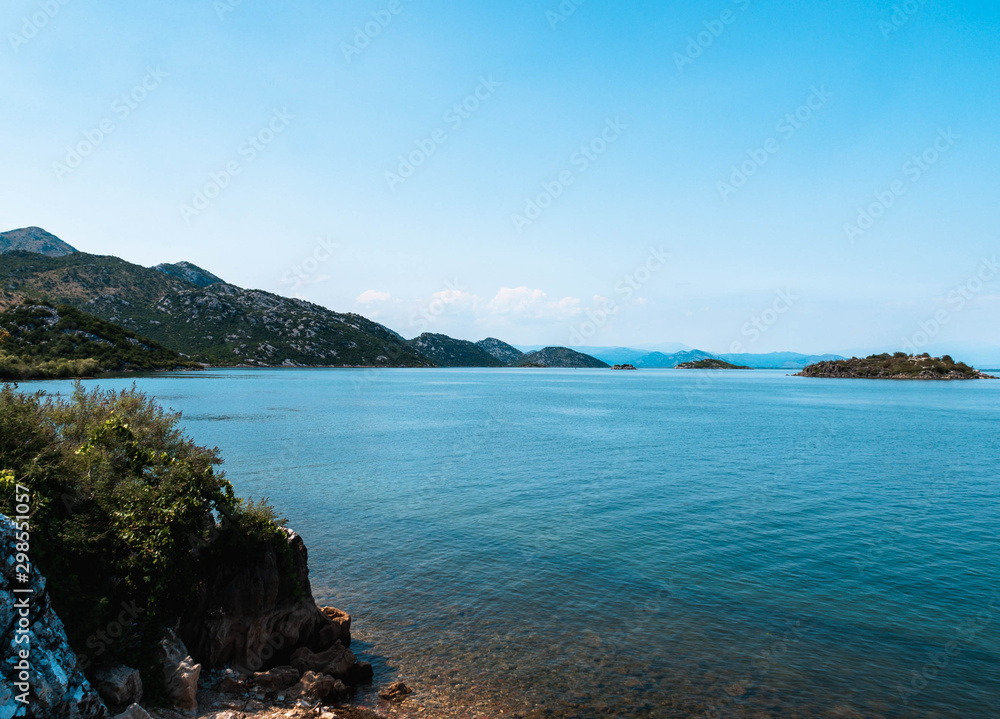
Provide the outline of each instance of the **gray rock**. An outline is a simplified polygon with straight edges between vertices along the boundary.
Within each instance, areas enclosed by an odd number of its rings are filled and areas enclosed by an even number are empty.
[[[137,703],[133,703],[124,711],[113,718],[114,719],[151,719],[150,715]]]
[[[142,700],[143,688],[139,671],[124,665],[117,665],[112,667],[99,669],[94,673],[95,688],[107,704],[119,706],[136,704]]]
[[[16,716],[32,719],[105,719],[109,714],[100,697],[77,667],[77,657],[68,642],[62,622],[51,607],[44,579],[33,566],[27,582],[19,582],[15,559],[18,529],[8,518],[0,515],[0,719]],[[26,682],[22,682],[19,651],[25,649],[25,640],[30,648]],[[27,705],[19,701],[18,696],[28,699]],[[15,592],[15,588],[32,592]]]
[[[194,662],[183,643],[171,630],[167,630],[167,635],[160,643],[160,658],[167,697],[180,709],[190,714],[196,714],[198,705],[196,697],[201,669],[201,665]]]

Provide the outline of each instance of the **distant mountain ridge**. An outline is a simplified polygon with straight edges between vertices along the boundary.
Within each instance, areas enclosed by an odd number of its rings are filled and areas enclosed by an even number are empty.
[[[21,251],[34,253],[52,257],[59,257],[77,252],[77,250],[57,237],[38,227],[28,227],[0,233],[0,254],[10,252]]]
[[[806,355],[788,352],[764,354],[713,354],[674,343],[646,344],[646,349],[626,347],[545,347],[519,348],[492,337],[474,343],[430,332],[408,341],[389,328],[355,314],[338,313],[318,305],[265,292],[240,288],[189,262],[163,263],[148,269],[115,257],[84,254],[41,228],[29,227],[0,234],[0,311],[30,297],[73,306],[209,364],[263,366],[393,366],[502,367],[529,364],[564,367],[603,367],[615,364],[631,364],[638,368],[674,368],[684,363],[719,360],[755,368],[800,369],[817,362],[844,359],[837,355]]]
[[[417,352],[441,367],[502,367],[506,365],[477,344],[468,341],[455,339],[441,334],[424,333],[406,343]]]
[[[513,346],[493,337],[478,341],[476,344],[481,348],[487,352],[496,359],[505,365],[516,365],[526,354]]]
[[[240,288],[221,281],[202,286],[162,270],[142,267],[114,257],[75,252],[55,257],[23,250],[0,253],[0,309],[17,304],[25,298],[41,299],[53,304],[70,305],[203,362],[223,366],[433,366],[431,362],[410,348],[397,333],[360,315],[337,313],[318,305],[265,292]],[[182,271],[205,271],[188,264]]]
[[[608,364],[597,358],[563,347],[548,347],[541,350],[529,353],[522,357],[519,364],[520,367],[573,368],[610,368]]]

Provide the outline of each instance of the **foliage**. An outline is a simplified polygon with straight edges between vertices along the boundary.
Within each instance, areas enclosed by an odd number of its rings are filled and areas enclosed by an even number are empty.
[[[64,622],[73,648],[98,663],[118,661],[148,669],[164,628],[185,617],[195,598],[221,562],[250,562],[262,544],[273,543],[291,567],[291,553],[277,517],[266,501],[256,502],[239,500],[221,470],[218,451],[196,445],[178,429],[179,416],[166,412],[150,398],[134,389],[120,392],[85,391],[78,383],[70,400],[59,400],[39,394],[23,394],[6,384],[0,392],[0,511],[11,513],[13,494],[11,479],[30,489],[32,560],[47,577],[54,605]],[[119,625],[123,605],[141,608],[137,616],[123,627]],[[101,638],[109,626],[121,628],[120,637],[106,644]]]

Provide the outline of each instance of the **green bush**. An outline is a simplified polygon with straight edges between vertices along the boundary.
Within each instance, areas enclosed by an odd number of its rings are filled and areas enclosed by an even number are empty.
[[[33,564],[46,576],[55,607],[64,622],[72,647],[97,664],[119,661],[145,669],[143,678],[158,682],[159,674],[151,671],[153,652],[165,628],[186,617],[194,599],[221,562],[251,563],[263,544],[277,545],[290,569],[291,555],[278,519],[266,501],[252,502],[239,499],[221,471],[218,450],[197,446],[178,429],[179,415],[167,413],[150,398],[134,389],[120,392],[85,391],[79,383],[68,400],[21,393],[7,384],[0,391],[0,511],[11,514],[14,484],[28,487],[31,497],[31,551]],[[119,621],[124,605],[141,609],[111,644],[100,639],[102,630]]]

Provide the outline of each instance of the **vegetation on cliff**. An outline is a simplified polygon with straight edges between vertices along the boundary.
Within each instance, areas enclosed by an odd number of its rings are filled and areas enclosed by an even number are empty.
[[[891,355],[887,353],[871,356],[861,359],[857,358],[816,363],[805,368],[796,376],[834,378],[893,379],[912,380],[971,380],[991,377],[963,363],[956,362],[948,355],[936,359],[928,354],[914,355],[899,352]]]
[[[0,380],[16,380],[46,378],[89,377],[108,371],[145,371],[200,367],[155,342],[103,320],[66,305],[55,307],[46,304],[26,302],[0,313]]]
[[[31,561],[48,579],[54,606],[65,624],[69,639],[85,667],[120,662],[143,669],[143,678],[154,688],[163,677],[154,668],[154,651],[164,629],[186,619],[194,598],[219,566],[236,566],[252,560],[267,545],[289,554],[284,560],[292,565],[285,534],[268,503],[240,500],[221,471],[218,450],[197,446],[178,429],[179,415],[170,414],[138,391],[85,392],[79,384],[69,400],[19,392],[7,384],[0,391],[0,512],[11,515],[16,486],[26,487],[30,496]]]

